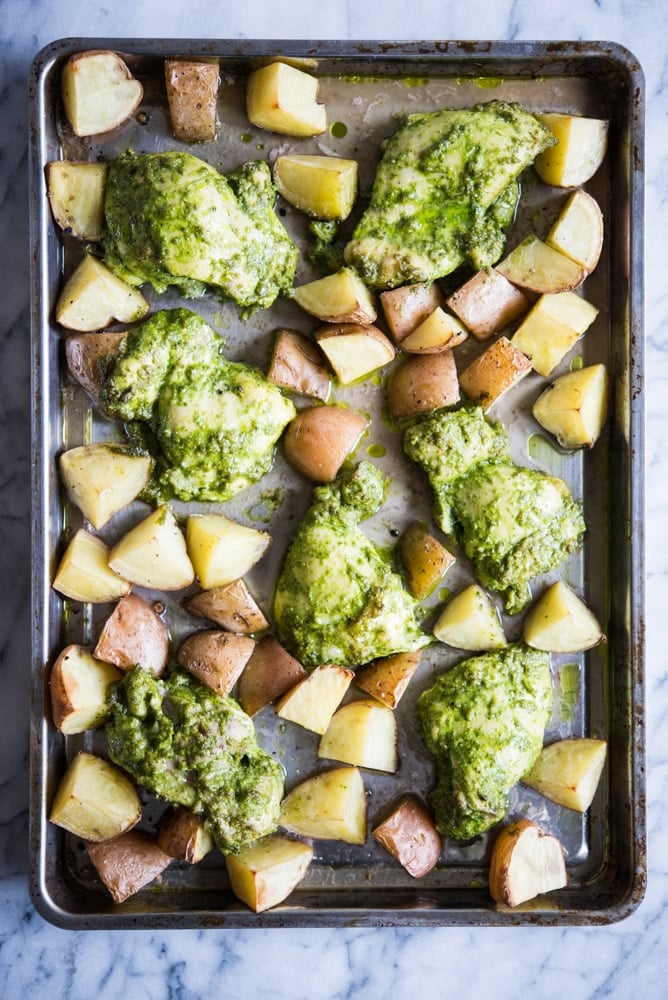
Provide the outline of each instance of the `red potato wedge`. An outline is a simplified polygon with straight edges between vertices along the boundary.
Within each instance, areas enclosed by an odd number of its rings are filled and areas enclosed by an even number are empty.
[[[65,112],[74,132],[78,136],[96,135],[110,131],[128,119],[139,106],[143,97],[143,86],[135,79],[122,58],[115,52],[107,50],[90,50],[72,55],[64,66],[61,81],[61,89]]]
[[[608,134],[608,121],[557,112],[536,113],[536,117],[554,133],[558,142],[537,156],[534,166],[540,178],[547,184],[562,187],[574,187],[584,184],[596,173],[606,155]]]
[[[319,344],[341,385],[348,385],[361,379],[390,363],[395,358],[395,349],[391,342],[379,328],[370,324],[344,323],[339,325],[331,324],[317,329],[314,333],[314,337]]]
[[[399,553],[409,592],[418,600],[423,600],[432,593],[439,581],[456,560],[454,555],[433,536],[421,522],[413,522],[404,532],[399,541]]]
[[[140,291],[119,278],[94,256],[86,255],[66,282],[56,303],[55,316],[57,322],[67,329],[79,332],[93,332],[101,330],[115,320],[124,323],[132,323],[144,317],[149,311],[149,304]]]
[[[158,846],[162,852],[172,858],[191,864],[198,864],[215,846],[214,839],[203,818],[185,807],[181,806],[166,811],[161,818],[158,833]]]
[[[425,282],[408,285],[380,292],[379,301],[390,333],[395,343],[400,347],[403,340],[437,309],[443,305],[443,294],[437,284]]]
[[[90,396],[96,405],[100,405],[100,397],[105,379],[111,371],[126,336],[125,332],[90,332],[67,336],[65,343],[65,354],[68,371]]]
[[[460,374],[459,381],[461,388],[468,398],[479,405],[485,410],[489,409],[502,395],[523,378],[532,370],[532,361],[527,357],[505,337],[501,337],[495,342]]]
[[[307,843],[277,834],[273,834],[255,841],[235,855],[227,855],[225,860],[230,883],[235,896],[244,903],[254,912],[262,912],[277,905],[289,896],[302,879],[313,857],[313,848]]]
[[[53,722],[58,730],[67,735],[83,732],[100,726],[106,721],[108,714],[107,696],[110,685],[122,678],[122,673],[116,667],[95,658],[85,646],[71,644],[61,651],[51,669],[49,682]]]
[[[59,563],[53,583],[53,588],[64,596],[77,601],[93,603],[105,603],[117,600],[129,592],[132,584],[109,566],[110,551],[104,540],[80,528],[71,539]]]
[[[528,785],[558,804],[584,814],[589,809],[596,793],[607,756],[607,744],[604,740],[589,738],[567,738],[545,746],[529,772],[522,777],[522,783]]]
[[[226,585],[244,576],[264,555],[273,541],[267,532],[247,526],[218,513],[204,514],[190,514],[186,526],[186,540],[188,552],[199,584],[205,590]]]
[[[292,833],[315,839],[339,840],[344,842],[361,845],[365,843],[367,826],[366,817],[366,794],[361,773],[357,767],[344,766],[318,773],[302,782],[290,791],[283,801],[281,808],[280,825]]]
[[[414,878],[423,877],[436,866],[442,851],[442,840],[435,827],[433,819],[425,805],[416,795],[406,794],[400,800],[389,815],[372,830],[372,835],[405,869]]]
[[[563,848],[558,839],[548,834],[530,820],[520,819],[510,823],[499,832],[493,844],[490,862],[489,887],[493,899],[498,903],[514,907],[545,893],[564,887],[567,883],[567,878]]]
[[[180,645],[177,655],[178,663],[219,695],[224,696],[231,691],[251,656],[255,647],[255,640],[247,636],[230,633],[220,630],[213,630],[193,634]]]
[[[125,671],[131,670],[137,665],[147,670],[155,677],[161,676],[166,668],[169,652],[169,638],[167,626],[148,602],[136,594],[130,593],[120,600],[104,624],[93,653],[98,659],[114,665]]]
[[[291,330],[281,329],[276,332],[271,362],[267,375],[268,379],[283,388],[327,402],[331,389],[331,380],[324,356],[318,345],[302,334]]]
[[[109,565],[114,572],[122,574],[133,583],[150,589],[169,590],[179,590],[190,585],[194,579],[194,570],[187,551],[185,539],[174,514],[168,506],[159,507],[122,536],[109,553]]]
[[[334,713],[319,743],[318,756],[369,769],[391,773],[395,773],[398,767],[396,716],[393,711],[375,699],[349,701]]]
[[[529,307],[529,300],[523,292],[496,270],[492,268],[478,271],[475,275],[448,297],[446,303],[478,340],[484,340],[505,328],[525,313]]]
[[[185,142],[201,142],[216,138],[216,113],[218,92],[220,83],[218,62],[214,62],[179,59],[165,59],[164,70],[170,120],[172,132],[176,138]]]
[[[356,687],[375,698],[391,709],[396,708],[419,664],[422,651],[400,652],[387,657],[380,658],[362,667],[355,672],[354,683]]]
[[[337,272],[296,287],[293,291],[293,298],[304,311],[324,322],[333,323],[354,323],[363,325],[374,323],[377,317],[377,312],[374,297],[352,268],[343,267]]]
[[[251,634],[263,631],[269,627],[269,623],[242,579],[238,579],[227,585],[200,592],[184,602],[184,606],[191,613],[206,618],[227,631],[240,634]]]
[[[594,270],[599,261],[603,246],[604,232],[603,216],[598,202],[582,188],[578,188],[569,195],[559,215],[544,241],[582,266],[590,273]]]
[[[276,702],[275,709],[277,715],[302,727],[322,735],[329,725],[333,715],[348,689],[354,676],[353,670],[335,665],[321,665],[309,673],[288,691]]]
[[[161,850],[156,839],[148,834],[133,830],[112,840],[100,843],[86,842],[86,848],[91,861],[103,883],[116,903],[122,903],[152,882],[166,869],[172,859]]]
[[[72,760],[58,786],[49,815],[49,821],[83,839],[97,842],[111,839],[133,828],[140,820],[142,808],[141,800],[133,783],[120,769],[101,757],[81,751]]]
[[[45,171],[49,203],[55,221],[65,233],[85,241],[96,242],[101,239],[104,231],[104,200],[108,163],[62,160],[48,162]]]
[[[307,675],[305,668],[272,636],[265,636],[258,641],[239,679],[237,691],[237,697],[242,708],[248,715],[252,716],[284,694]]]
[[[405,420],[430,410],[446,406],[453,406],[460,401],[459,383],[455,359],[451,351],[445,351],[434,354],[412,355],[403,360],[393,373],[387,386],[386,399],[389,413],[397,421]]]
[[[342,220],[348,217],[354,205],[357,194],[358,178],[358,166],[356,161],[329,155],[288,154],[277,157],[273,169],[274,180],[280,195],[295,207],[313,217],[323,220]]]
[[[401,341],[401,349],[409,353],[424,354],[450,351],[468,338],[468,331],[456,316],[438,307]]]
[[[552,294],[575,290],[584,281],[588,272],[584,267],[535,236],[529,235],[500,262],[496,266],[497,271],[514,284],[531,292]]]
[[[306,477],[316,482],[331,482],[336,476],[345,460],[354,449],[368,425],[368,420],[352,410],[327,405],[310,407],[301,411],[289,424],[283,439],[286,456],[291,465]]]
[[[60,454],[58,462],[60,476],[69,497],[96,530],[101,529],[113,515],[129,505],[142,491],[149,481],[153,466],[153,460],[149,454],[140,454],[129,444],[110,442],[98,442],[72,448]]]

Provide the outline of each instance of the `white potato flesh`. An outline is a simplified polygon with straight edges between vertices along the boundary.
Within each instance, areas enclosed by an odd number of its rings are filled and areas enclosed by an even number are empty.
[[[100,529],[116,513],[133,501],[145,487],[150,477],[152,466],[151,456],[136,454],[129,445],[102,442],[77,447],[62,453],[59,458],[59,471],[69,496],[96,530]]]
[[[597,789],[607,756],[607,743],[603,740],[588,738],[571,738],[557,741],[544,747],[533,767],[522,779],[523,783],[535,789],[551,800],[570,809],[583,813],[590,807]]]
[[[294,833],[315,839],[340,840],[349,843],[361,845],[366,841],[366,795],[362,777],[358,768],[345,766],[318,773],[299,784],[285,798],[281,807],[280,825]]]
[[[337,710],[322,737],[318,749],[318,756],[374,770],[394,773],[398,767],[397,744],[397,727],[395,715],[391,709],[373,700],[352,701]]]
[[[108,840],[121,834],[135,826],[141,815],[141,800],[132,782],[116,767],[104,759],[85,752],[80,752],[74,757],[58,787],[49,816],[51,822],[84,839],[96,842]]]
[[[293,298],[303,310],[327,323],[349,323],[370,324],[376,320],[377,312],[374,298],[357,274],[352,269],[344,267],[330,275],[295,287],[293,293]]]
[[[255,912],[262,912],[284,901],[302,880],[313,858],[313,848],[307,843],[277,834],[271,834],[242,849],[235,855],[229,855],[224,858],[232,889],[236,897]]]
[[[116,52],[105,50],[92,50],[72,55],[63,68],[61,83],[62,96],[65,112],[75,134],[79,136],[94,135],[110,131],[128,119],[140,104],[143,96],[143,87],[132,75],[123,59]]]
[[[376,326],[363,326],[353,323],[330,329],[319,328],[314,335],[341,385],[348,385],[358,381],[375,371],[389,364],[395,357],[395,349],[390,340]]]
[[[80,239],[93,242],[101,240],[104,229],[104,201],[108,164],[61,160],[48,163],[46,167],[47,193],[52,213],[58,225],[67,233]]]
[[[599,364],[574,370],[558,377],[539,397],[533,407],[533,415],[544,428],[554,435],[561,446],[567,449],[586,447],[591,448],[600,437],[607,417],[609,393],[609,379],[605,365]]]
[[[421,323],[401,341],[401,349],[409,353],[435,353],[450,350],[468,338],[468,332],[461,322],[454,316],[439,306]]]
[[[51,669],[49,681],[53,722],[58,730],[67,735],[79,733],[98,727],[107,719],[107,696],[110,685],[122,678],[122,673],[117,667],[95,658],[87,648],[81,645],[71,644],[61,651]]]
[[[478,585],[474,584],[461,591],[450,600],[441,613],[433,629],[434,636],[440,641],[456,648],[474,651],[486,651],[504,648],[507,642],[497,609],[483,589]]]
[[[573,292],[563,292],[552,294],[544,294],[539,298],[513,336],[511,344],[531,359],[532,366],[540,375],[548,376],[591,325],[598,315],[598,309],[582,297]]]
[[[164,590],[178,590],[190,585],[194,579],[194,570],[187,552],[185,539],[173,513],[167,506],[161,506],[127,532],[112,549],[109,558],[110,567],[133,583],[146,588]]]
[[[490,893],[496,902],[512,907],[517,906],[538,896],[563,887],[567,884],[567,877],[563,847],[557,838],[548,834],[530,820],[517,820],[502,829],[494,841],[490,861],[489,884]]]
[[[350,214],[357,196],[358,168],[357,161],[334,156],[299,154],[287,154],[277,158],[274,167],[274,177],[279,193],[293,206],[316,218],[326,220],[343,220]]]
[[[496,265],[496,269],[513,284],[536,293],[556,293],[575,290],[587,277],[587,269],[553,247],[533,236],[528,236],[501,261]]]
[[[387,326],[392,337],[397,345],[433,313],[436,308],[443,305],[443,295],[438,285],[434,282],[421,282],[381,291],[379,298]]]
[[[318,84],[317,78],[283,62],[275,62],[251,73],[248,79],[246,105],[248,119],[252,124],[270,131],[298,137],[307,137],[323,133],[327,127],[327,115],[325,106],[317,102]]]
[[[319,734],[323,734],[327,728],[333,715],[351,683],[355,673],[350,669],[334,665],[323,665],[316,668],[289,690],[275,705],[276,715]]]
[[[271,544],[271,536],[266,532],[243,525],[221,514],[189,515],[186,526],[186,540],[188,552],[199,584],[205,589],[224,586],[244,576],[263,556]]]
[[[539,154],[534,163],[535,169],[542,180],[548,184],[561,187],[574,187],[584,184],[596,173],[603,161],[607,150],[608,124],[606,120],[555,112],[535,114],[537,118],[552,131],[558,140],[557,144]]]
[[[534,648],[550,652],[572,652],[583,651],[605,641],[605,636],[595,616],[577,595],[561,581],[557,581],[546,590],[529,611],[525,618],[523,629],[523,637],[526,643]]]
[[[131,582],[109,566],[110,550],[103,540],[81,528],[73,537],[68,545],[58,566],[52,587],[64,596],[78,601],[93,603],[105,603],[119,599],[131,590]]]
[[[528,374],[532,368],[532,363],[519,346],[502,336],[494,342],[459,375],[459,384],[466,396],[486,410]]]
[[[139,291],[117,277],[97,259],[89,255],[83,259],[64,286],[56,304],[55,314],[57,322],[66,328],[82,332],[91,332],[103,329],[114,320],[129,323],[140,319],[149,312],[149,304]]]
[[[598,263],[602,250],[604,235],[603,217],[599,204],[592,196],[582,189],[576,189],[567,199],[560,213],[547,236],[545,242],[567,256],[586,269],[588,273],[592,272]]]

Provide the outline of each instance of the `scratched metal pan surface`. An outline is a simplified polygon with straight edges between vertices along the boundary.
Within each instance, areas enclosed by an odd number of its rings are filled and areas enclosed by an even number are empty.
[[[643,674],[644,669],[643,538],[643,75],[629,51],[608,43],[171,41],[167,40],[69,39],[51,44],[36,57],[30,79],[33,417],[33,622],[30,845],[32,899],[44,918],[65,928],[597,924],[623,919],[644,895],[645,873]],[[607,364],[613,389],[607,429],[590,454],[562,452],[545,439],[529,410],[545,381],[532,373],[490,413],[506,425],[515,461],[562,475],[583,502],[588,529],[582,552],[568,560],[561,575],[581,592],[602,623],[608,642],[584,654],[552,656],[556,707],[546,737],[589,735],[607,739],[610,754],[594,803],[585,816],[559,807],[520,785],[511,793],[509,815],[527,815],[561,838],[567,857],[568,887],[512,910],[495,906],[486,888],[490,836],[462,845],[445,841],[440,862],[426,877],[415,881],[369,836],[364,847],[315,841],[315,858],[302,883],[282,905],[257,916],[233,898],[220,854],[214,852],[196,867],[174,862],[158,880],[121,905],[114,905],[89,863],[82,842],[47,821],[54,792],[68,760],[81,748],[105,753],[103,734],[62,737],[50,721],[49,668],[60,649],[70,642],[92,643],[108,610],[64,601],[50,588],[55,566],[68,535],[83,523],[78,512],[63,498],[55,462],[62,449],[121,435],[119,428],[101,419],[63,369],[63,334],[52,318],[58,291],[84,251],[54,226],[45,192],[44,165],[53,159],[107,159],[130,147],[140,152],[185,147],[170,136],[163,80],[163,57],[192,55],[219,59],[221,80],[217,138],[191,150],[225,172],[248,160],[292,150],[332,153],[359,160],[362,190],[369,185],[382,142],[411,111],[467,106],[494,98],[515,99],[531,110],[557,110],[610,119],[607,160],[586,188],[600,201],[605,219],[605,249],[597,269],[587,280],[584,293],[600,310],[594,325],[556,372],[566,370],[575,357]],[[144,86],[144,103],[127,123],[106,136],[76,141],[64,120],[59,97],[60,68],[71,53],[97,47],[121,51]],[[249,70],[277,56],[291,58],[317,76],[331,129],[316,139],[294,140],[252,128],[243,113],[245,81]],[[427,482],[401,458],[399,438],[381,418],[382,379],[376,377],[333,396],[372,415],[372,429],[354,456],[377,462],[392,478],[388,502],[364,528],[386,550],[411,519],[431,520]],[[270,609],[273,583],[284,549],[309,501],[310,487],[288,467],[280,451],[267,478],[223,507],[228,514],[272,532],[271,553],[248,578],[263,608]],[[429,649],[397,709],[400,766],[396,775],[364,772],[370,829],[401,791],[414,788],[426,796],[435,777],[417,729],[415,707],[418,694],[462,655],[440,644]],[[282,324],[308,332],[313,326],[288,299],[243,321],[235,309],[207,295],[188,303],[223,335],[228,356],[267,366],[272,330]],[[287,788],[325,765],[317,760],[317,736],[279,720],[270,707],[255,717],[259,741],[285,765]],[[544,236],[566,195],[541,184],[529,169],[512,240],[530,229]],[[166,600],[165,614],[174,640],[197,627],[182,611],[177,594]],[[111,543],[147,509],[136,503],[100,532]],[[280,217],[303,246],[304,221],[285,203]],[[146,798],[141,827],[154,830],[164,805]],[[461,559],[446,582],[453,591],[472,577]],[[460,369],[482,345],[466,343],[457,350]],[[176,295],[149,296],[153,308],[182,304]],[[518,638],[521,619],[504,620],[509,638]],[[309,264],[301,255],[297,283],[310,279]],[[437,594],[424,611],[429,623],[443,594]],[[197,507],[177,503],[179,515]]]

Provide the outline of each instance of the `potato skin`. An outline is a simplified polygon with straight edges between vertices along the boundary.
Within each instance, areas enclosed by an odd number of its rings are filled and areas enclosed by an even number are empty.
[[[180,646],[177,655],[178,663],[219,695],[226,695],[233,687],[255,649],[255,640],[249,637],[220,630],[211,630],[192,634]]]
[[[203,591],[186,600],[183,605],[190,613],[207,619],[227,631],[239,634],[250,634],[263,631],[269,627],[269,623],[249,591],[243,579],[238,579],[229,584]]]
[[[240,705],[247,714],[252,716],[286,692],[307,675],[305,668],[272,636],[267,635],[256,643],[254,650],[239,679],[237,694]]]
[[[190,864],[197,864],[214,846],[213,836],[205,826],[203,819],[184,806],[180,806],[169,810],[162,817],[158,832],[158,847],[171,858],[184,861]]]
[[[342,464],[368,425],[368,421],[358,413],[332,406],[314,406],[301,411],[289,425],[284,438],[285,452],[289,462],[302,474],[317,482],[331,482],[336,476]]]
[[[166,667],[169,651],[169,640],[167,627],[148,602],[134,593],[130,593],[119,601],[104,625],[93,654],[96,658],[115,665],[125,671],[133,669],[136,664],[148,670],[156,677],[161,676]]]
[[[388,385],[386,400],[390,414],[394,420],[404,420],[439,407],[456,405],[460,398],[459,385],[455,360],[451,350],[434,354],[414,355],[406,359],[395,371]]]
[[[116,903],[122,903],[156,878],[168,866],[172,859],[159,848],[156,839],[145,833],[133,830],[111,840],[97,843],[89,842],[85,844],[89,856],[101,879]]]
[[[416,795],[406,794],[399,802],[387,818],[372,831],[373,836],[405,869],[413,878],[419,878],[431,871],[438,861],[442,850],[442,842],[429,812],[424,804]]]
[[[164,65],[165,79],[172,130],[175,138],[188,142],[204,141],[215,138],[216,130],[216,109],[219,84],[219,68],[217,63],[186,60],[166,59]]]
[[[91,397],[94,403],[99,404],[105,377],[110,371],[120,351],[121,345],[126,336],[125,332],[94,332],[69,335],[65,341],[65,354],[68,371],[73,377]]]

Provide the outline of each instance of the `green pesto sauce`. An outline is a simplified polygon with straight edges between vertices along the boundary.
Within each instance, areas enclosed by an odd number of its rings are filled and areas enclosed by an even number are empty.
[[[429,639],[417,623],[418,604],[404,588],[401,577],[393,571],[390,562],[359,528],[359,522],[373,515],[382,505],[387,483],[380,470],[364,460],[353,469],[341,474],[334,483],[314,489],[312,504],[287,551],[277,584],[274,602],[274,613],[279,640],[308,668],[327,663],[354,666],[397,652],[418,649],[428,644]]]
[[[220,697],[190,676],[175,669],[162,679],[157,679],[138,665],[111,688],[109,699],[110,718],[107,726],[108,748],[111,759],[130,774],[151,793],[172,804],[185,806],[206,817],[219,849],[226,853],[235,852],[257,838],[273,832],[277,827],[284,780],[283,768],[258,746],[252,721],[231,697]]]
[[[386,454],[386,450],[385,446],[379,443],[374,443],[367,447],[366,451],[369,456],[373,458],[381,458]]]
[[[108,413],[125,421],[130,439],[155,457],[155,470],[147,496],[159,501],[175,497],[184,500],[227,500],[261,477],[271,467],[276,441],[296,412],[293,403],[258,370],[246,364],[226,360],[221,353],[221,341],[205,321],[187,309],[159,311],[128,333],[122,352],[104,386],[104,406]]]
[[[329,130],[331,135],[335,138],[342,138],[346,136],[348,129],[344,122],[336,121],[331,124]]]
[[[552,692],[549,654],[530,649],[521,643],[496,652],[484,654],[461,661],[439,677],[434,685],[419,697],[418,713],[426,746],[436,759],[437,783],[431,796],[437,827],[444,836],[457,840],[467,840],[480,834],[501,820],[506,813],[509,791],[533,765],[543,745],[544,732],[552,710]]]
[[[174,285],[187,297],[200,296],[209,286],[246,309],[271,306],[278,294],[291,288],[297,261],[297,250],[273,210],[276,194],[269,166],[261,160],[244,164],[238,171],[225,177],[209,164],[189,153],[174,151],[137,155],[128,150],[110,163],[105,202],[105,263],[119,276],[134,286],[148,281],[158,293]]]
[[[473,565],[477,578],[483,586],[501,592],[509,614],[520,612],[530,598],[529,583],[532,578],[553,569],[580,546],[585,527],[581,506],[573,499],[566,483],[560,478],[513,464],[510,457],[506,433],[500,425],[488,422],[480,408],[464,408],[457,411],[438,409],[418,420],[406,431],[403,444],[408,457],[421,464],[429,477],[434,499],[434,515],[441,529],[458,540]]]
[[[359,222],[345,251],[345,262],[357,269],[368,286],[378,289],[444,277],[466,262],[477,269],[494,264],[504,252],[505,230],[513,218],[519,194],[518,177],[541,151],[554,143],[554,135],[533,116],[517,105],[498,100],[470,108],[413,114],[387,142],[374,179],[370,203]]]

